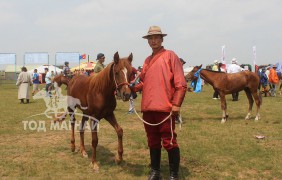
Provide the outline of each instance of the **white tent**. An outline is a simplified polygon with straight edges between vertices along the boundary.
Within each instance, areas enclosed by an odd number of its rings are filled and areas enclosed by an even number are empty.
[[[184,69],[183,68],[184,74],[185,75],[186,75],[193,70],[194,67],[192,66],[190,66],[188,67]]]
[[[54,71],[56,73],[57,71],[57,74],[60,74],[63,70],[59,68],[52,65],[44,65],[37,67],[29,71],[27,71],[33,73],[34,69],[37,69],[37,72],[43,74],[41,73],[45,73],[45,68],[48,68],[49,70],[49,72]]]

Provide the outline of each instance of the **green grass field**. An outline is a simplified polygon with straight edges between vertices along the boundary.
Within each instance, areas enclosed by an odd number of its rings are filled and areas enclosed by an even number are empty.
[[[115,164],[114,159],[117,149],[117,137],[113,128],[103,119],[100,124],[98,152],[97,156],[100,167],[99,173],[93,172],[90,165],[91,161],[91,134],[86,132],[85,145],[90,158],[83,158],[79,152],[70,152],[70,130],[50,130],[50,120],[43,115],[30,118],[27,117],[44,112],[46,108],[43,99],[31,100],[31,104],[19,104],[17,97],[17,87],[13,84],[0,84],[0,90],[0,138],[0,174],[1,178],[27,179],[31,178],[48,179],[129,179],[146,179],[149,171],[149,152],[143,125],[136,115],[127,115],[129,103],[119,101],[115,113],[119,123],[124,131],[124,161],[119,165]],[[229,119],[225,124],[220,124],[221,118],[220,101],[212,99],[213,89],[209,86],[205,86],[203,92],[198,94],[187,92],[185,100],[182,105],[181,112],[184,122],[181,131],[177,125],[178,141],[181,151],[181,162],[180,173],[181,179],[282,179],[282,118],[281,114],[282,96],[272,97],[263,97],[263,104],[261,108],[261,118],[258,122],[254,122],[255,110],[251,120],[244,120],[247,113],[248,103],[244,92],[240,93],[238,102],[231,101],[231,95],[227,96]],[[47,127],[46,132],[34,130],[24,130],[24,125],[22,121],[45,121]],[[167,154],[163,149],[161,166],[164,180],[169,176]],[[140,110],[140,94],[135,102],[137,110]],[[79,133],[76,133],[76,146],[79,147]],[[254,135],[264,135],[266,139],[256,139]]]

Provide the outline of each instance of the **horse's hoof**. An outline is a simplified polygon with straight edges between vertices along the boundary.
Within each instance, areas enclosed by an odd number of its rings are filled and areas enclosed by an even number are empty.
[[[256,117],[255,119],[256,123],[260,118],[258,117]]]
[[[82,155],[84,158],[88,158],[88,154],[84,151],[82,151]]]
[[[119,165],[122,161],[122,158],[121,158],[117,156],[115,158],[115,163]]]
[[[249,120],[250,118],[250,116],[246,116],[245,119],[245,120]]]
[[[221,124],[223,124],[227,121],[224,119],[223,119],[221,120]]]
[[[71,147],[71,151],[74,152],[75,152],[75,147]]]
[[[95,164],[91,163],[93,166],[93,171],[95,172],[99,172],[99,167],[97,163],[93,163]]]

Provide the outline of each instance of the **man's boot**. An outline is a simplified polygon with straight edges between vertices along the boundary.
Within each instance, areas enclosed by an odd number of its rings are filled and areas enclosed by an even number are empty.
[[[174,148],[168,151],[169,162],[170,174],[170,178],[168,179],[173,180],[178,180],[179,178],[178,174],[180,161],[180,151],[178,147],[176,148]]]
[[[26,99],[26,103],[28,104],[29,103],[29,99]]]
[[[24,99],[20,99],[20,104],[24,104]]]
[[[161,152],[161,149],[154,149],[150,148],[150,153],[151,163],[151,167],[150,174],[148,178],[148,180],[161,180],[160,169]]]

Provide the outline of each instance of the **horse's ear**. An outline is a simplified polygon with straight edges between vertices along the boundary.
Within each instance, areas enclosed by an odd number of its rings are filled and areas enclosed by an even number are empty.
[[[202,63],[199,67],[200,69],[202,67]]]
[[[114,63],[117,64],[118,64],[119,60],[119,55],[117,51],[114,55]]]
[[[131,53],[128,58],[128,61],[131,63],[133,59],[133,54]]]

